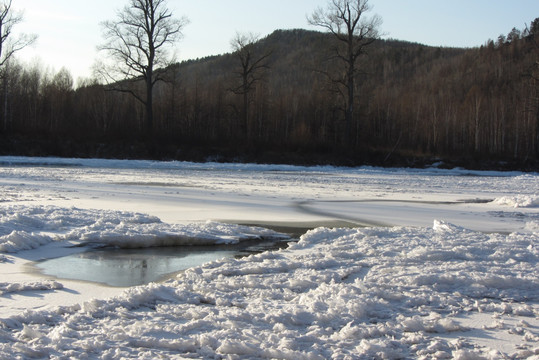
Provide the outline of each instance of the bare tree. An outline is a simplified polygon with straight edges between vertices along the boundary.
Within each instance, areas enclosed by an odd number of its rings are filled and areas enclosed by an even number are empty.
[[[530,67],[526,76],[530,76],[530,91],[528,91],[528,95],[531,99],[531,101],[534,105],[535,115],[535,140],[538,145],[539,143],[539,18],[535,18],[531,23],[530,26],[526,28],[525,32],[529,33],[529,40],[533,43],[533,47],[534,53],[536,57],[534,63]],[[539,144],[536,148],[536,156],[539,157]]]
[[[7,0],[0,3],[0,67],[3,67],[15,53],[32,44],[37,39],[37,35],[19,34],[16,38],[13,34],[13,28],[24,20],[21,12],[15,12],[12,8],[12,0]]]
[[[256,44],[259,38],[257,35],[251,33],[245,34],[237,33],[235,37],[231,40],[231,46],[240,63],[239,69],[234,73],[239,80],[238,85],[229,90],[233,92],[237,95],[242,95],[243,99],[241,114],[242,123],[241,124],[242,132],[248,136],[249,122],[249,107],[251,100],[250,96],[257,82],[262,79],[264,71],[269,68],[268,59],[272,52],[268,51],[258,54],[256,52]]]
[[[537,18],[529,25],[531,26],[526,26],[525,32],[528,36],[529,41],[534,45],[534,51],[537,56],[534,63],[530,67],[529,72],[524,75],[530,77],[539,82],[539,73],[538,75],[539,69],[539,18]]]
[[[335,58],[342,63],[345,69],[342,76],[335,76],[327,73],[331,81],[344,89],[341,93],[345,99],[345,119],[347,136],[352,136],[351,125],[354,114],[356,79],[359,72],[357,64],[358,58],[365,52],[365,48],[371,44],[380,36],[379,29],[381,22],[381,18],[377,16],[367,17],[366,13],[371,10],[368,0],[329,0],[327,8],[317,8],[307,19],[310,25],[321,27],[332,33],[339,43],[333,50]]]
[[[173,63],[174,57],[170,50],[182,36],[182,31],[188,21],[185,17],[175,18],[167,6],[166,0],[130,0],[122,11],[118,11],[116,20],[103,22],[104,36],[106,41],[99,49],[106,52],[111,60],[98,70],[114,90],[125,92],[132,95],[145,106],[145,126],[148,134],[153,134],[153,90],[156,83],[164,80],[164,70]],[[142,79],[143,87],[138,86]]]
[[[7,68],[10,60],[15,53],[32,44],[37,39],[36,35],[19,34],[18,36],[13,36],[13,31],[14,27],[23,21],[23,16],[21,12],[17,12],[12,9],[12,0],[7,0],[0,3],[0,68],[1,74],[3,81],[4,101],[3,127],[5,131],[7,127],[8,95],[9,91],[8,86],[8,73]]]

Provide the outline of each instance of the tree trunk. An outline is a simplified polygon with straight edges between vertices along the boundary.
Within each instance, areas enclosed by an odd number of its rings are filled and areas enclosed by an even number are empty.
[[[346,133],[344,137],[347,145],[351,144],[353,136],[352,135],[351,127],[354,115],[354,104],[355,92],[354,94],[355,86],[354,77],[355,71],[354,60],[352,55],[350,52],[349,57],[349,67],[347,77],[347,88],[348,96],[345,113],[345,129]],[[349,51],[353,51],[350,48]]]
[[[4,101],[3,122],[3,129],[5,133],[8,129],[8,103],[9,105],[8,96],[8,89],[7,68],[6,66],[6,71],[3,78],[4,96]]]
[[[147,100],[145,105],[146,109],[146,120],[145,122],[146,128],[145,130],[147,131],[146,135],[148,136],[152,136],[154,131],[153,126],[153,87],[151,86],[147,86]]]
[[[146,77],[146,97],[145,108],[146,112],[145,123],[146,132],[145,136],[149,137],[153,136],[153,103],[153,58],[151,58],[148,67]]]
[[[242,121],[242,132],[245,137],[246,141],[248,139],[249,135],[249,105],[248,90],[244,90],[243,96],[243,100]]]

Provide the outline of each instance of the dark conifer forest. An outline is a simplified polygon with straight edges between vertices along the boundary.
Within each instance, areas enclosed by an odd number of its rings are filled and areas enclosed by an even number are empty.
[[[462,167],[538,170],[539,148],[539,21],[535,20],[530,28],[522,31],[514,29],[506,36],[486,41],[482,47],[469,49],[432,47],[395,40],[376,40],[357,64],[361,70],[356,83],[355,111],[351,126],[344,124],[343,94],[328,78],[327,74],[337,70],[329,52],[334,41],[330,34],[304,30],[279,30],[251,45],[252,56],[263,60],[247,92],[233,91],[241,85],[241,65],[237,52],[184,62],[159,70],[166,81],[158,83],[154,91],[154,118],[151,133],[144,125],[145,108],[127,93],[117,92],[95,80],[85,80],[76,84],[66,68],[53,74],[38,65],[21,65],[14,60],[4,72],[0,88],[0,154],[42,156],[133,158],[168,160],[264,162],[275,163],[398,166],[422,166],[437,162]]]

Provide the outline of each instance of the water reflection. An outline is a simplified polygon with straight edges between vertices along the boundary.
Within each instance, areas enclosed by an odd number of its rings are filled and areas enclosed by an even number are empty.
[[[43,261],[36,264],[42,273],[59,278],[103,283],[111,286],[120,287],[134,286],[162,280],[171,274],[212,261],[229,257],[235,257],[285,246],[286,243],[264,242],[252,243],[254,244],[235,246],[201,246],[134,249],[106,249],[94,250],[53,259]]]

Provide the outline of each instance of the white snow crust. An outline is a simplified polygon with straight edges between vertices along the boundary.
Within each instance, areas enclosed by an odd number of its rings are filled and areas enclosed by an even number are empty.
[[[539,207],[539,196],[532,196],[518,195],[516,196],[502,197],[494,200],[495,204],[502,205],[510,206],[515,208],[530,207]]]
[[[305,167],[241,164],[201,164],[170,162],[0,157],[0,359],[226,359],[539,359],[539,214],[537,208],[538,174],[491,172],[471,172],[466,170]],[[112,289],[100,285],[50,278],[26,270],[32,261],[61,256],[94,244],[124,247],[233,243],[261,238],[284,238],[282,233],[265,229],[263,224],[313,228],[287,248],[241,258],[228,258],[193,267],[166,281],[136,287]],[[330,221],[344,226],[316,226]],[[356,227],[365,223],[388,225]]]
[[[0,296],[8,293],[20,292],[32,290],[53,290],[62,289],[63,285],[56,281],[44,281],[40,282],[26,283],[21,284],[17,283],[0,283]]]
[[[528,304],[539,302],[539,293],[537,235],[513,234],[509,236],[473,232],[436,221],[434,228],[335,229],[319,228],[309,232],[287,250],[265,253],[244,259],[230,259],[211,263],[187,271],[176,280],[130,289],[120,296],[107,300],[95,300],[46,312],[30,312],[2,320],[4,331],[0,335],[0,356],[8,356],[14,348],[26,356],[65,354],[77,358],[97,356],[104,358],[158,358],[180,354],[188,358],[218,358],[226,355],[253,358],[319,359],[334,358],[388,358],[431,357],[441,359],[473,354],[498,359],[504,355],[494,350],[479,348],[462,339],[446,339],[442,335],[456,332],[466,334],[467,329],[456,317],[460,314],[491,312],[524,319],[519,327],[500,325],[500,329],[515,333],[530,354],[536,354],[539,335],[536,328],[525,324],[539,316],[538,309]]]
[[[73,208],[60,208],[53,206],[8,206],[0,210],[0,252],[17,252],[21,250],[33,249],[53,241],[68,241],[97,244],[125,248],[138,248],[164,246],[230,244],[242,241],[262,238],[275,239],[286,239],[287,236],[264,228],[224,224],[208,221],[202,224],[192,224],[184,225],[163,223],[159,218],[144,214],[116,211],[88,210]]]

